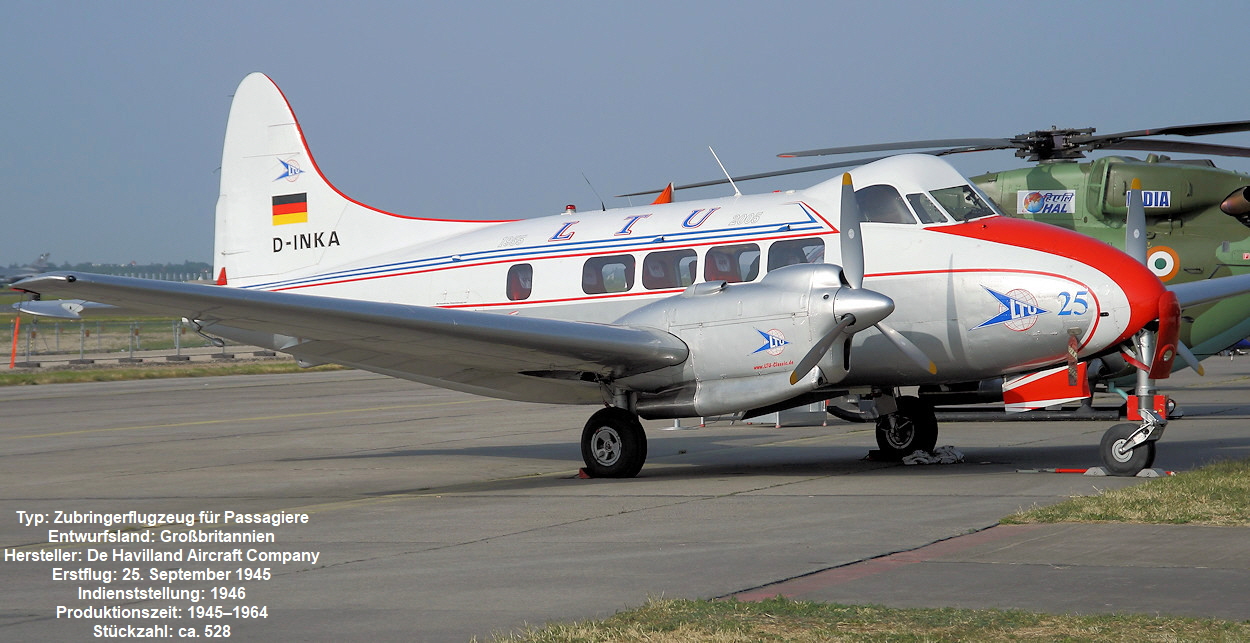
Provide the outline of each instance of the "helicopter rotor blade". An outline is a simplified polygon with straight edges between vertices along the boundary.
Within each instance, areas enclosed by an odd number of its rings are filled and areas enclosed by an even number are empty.
[[[733,181],[737,182],[788,175],[798,173],[862,165],[888,157],[883,156],[872,158],[843,161],[811,166],[733,177]],[[725,178],[675,186],[673,190],[681,190],[727,184],[730,180]],[[653,194],[661,191],[655,189],[644,191],[615,195],[619,198]]]
[[[1121,132],[1104,135],[1089,136],[1090,139],[1100,139],[1136,138],[1147,136],[1169,135],[1188,136],[1199,136],[1250,131],[1250,121],[1231,121],[1226,122],[1172,126],[1160,128]]]
[[[805,157],[870,152],[898,150],[906,150],[936,147],[974,147],[986,149],[1004,149],[1016,146],[1010,139],[994,138],[957,138],[955,139],[941,139],[909,141],[890,143],[835,147],[783,153],[777,156],[784,158]]]
[[[1178,153],[1235,157],[1250,157],[1250,148],[1242,147],[1180,141],[1154,140],[1126,140],[1108,142],[1104,144],[1092,144],[1095,149],[1116,149],[1123,150],[1169,152]]]

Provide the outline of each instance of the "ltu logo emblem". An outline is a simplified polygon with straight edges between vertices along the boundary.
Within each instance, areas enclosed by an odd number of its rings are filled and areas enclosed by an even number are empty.
[[[1036,322],[1039,315],[1049,312],[1038,307],[1036,299],[1032,293],[1022,289],[1012,290],[1005,294],[986,288],[984,289],[999,302],[999,314],[976,326],[973,330],[993,325],[1001,324],[1014,331],[1021,332],[1030,329]]]
[[[294,159],[283,161],[279,159],[284,169],[284,173],[273,180],[285,179],[289,182],[295,182],[303,171],[299,166],[298,162]]]
[[[764,344],[752,353],[766,352],[770,355],[775,356],[779,355],[784,351],[784,347],[790,343],[784,339],[784,335],[778,329],[771,329],[766,332],[755,329],[764,338]]]

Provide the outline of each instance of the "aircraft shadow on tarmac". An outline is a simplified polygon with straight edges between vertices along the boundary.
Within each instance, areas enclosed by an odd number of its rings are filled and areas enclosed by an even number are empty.
[[[888,471],[892,475],[931,472],[968,473],[978,470],[989,473],[1026,469],[1099,467],[1098,444],[1051,445],[1026,443],[995,445],[960,445],[956,436],[953,444],[965,454],[964,464],[911,467],[895,462],[875,462],[868,457],[870,448],[862,444],[768,444],[769,440],[786,440],[785,429],[744,428],[741,434],[708,436],[696,431],[666,435],[652,428],[649,458],[640,478],[712,478],[727,475],[839,475]],[[565,443],[470,445],[462,446],[380,450],[303,458],[282,458],[278,462],[328,462],[380,458],[413,458],[418,469],[422,458],[465,459],[465,466],[480,458],[547,460],[557,469],[545,473],[571,472],[582,466],[579,446],[572,439]],[[1170,439],[1166,433],[1160,447],[1158,467],[1186,470],[1220,460],[1250,456],[1250,432],[1243,438]],[[1029,426],[1025,424],[1000,424],[1003,432],[1020,432]],[[1200,418],[1207,405],[1195,405],[1194,409],[1185,408],[1192,419]],[[1085,423],[1101,431],[1106,423]],[[939,439],[939,445],[952,443]],[[1074,423],[1074,430],[1085,430]]]

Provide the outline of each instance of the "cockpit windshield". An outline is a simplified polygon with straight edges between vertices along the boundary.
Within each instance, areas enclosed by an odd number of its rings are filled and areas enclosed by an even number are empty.
[[[995,210],[985,202],[970,185],[959,185],[930,192],[933,197],[951,217],[957,221],[964,221],[998,214]]]

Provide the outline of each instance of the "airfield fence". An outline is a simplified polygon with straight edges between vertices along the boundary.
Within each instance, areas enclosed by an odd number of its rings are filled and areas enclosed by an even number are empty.
[[[119,359],[141,352],[162,351],[177,356],[187,352],[205,353],[205,349],[225,351],[232,346],[240,345],[227,341],[225,347],[217,347],[178,320],[41,320],[37,318],[22,318],[14,338],[15,323],[11,321],[0,331],[3,343],[12,361],[30,363],[44,361],[69,361],[103,357]]]

